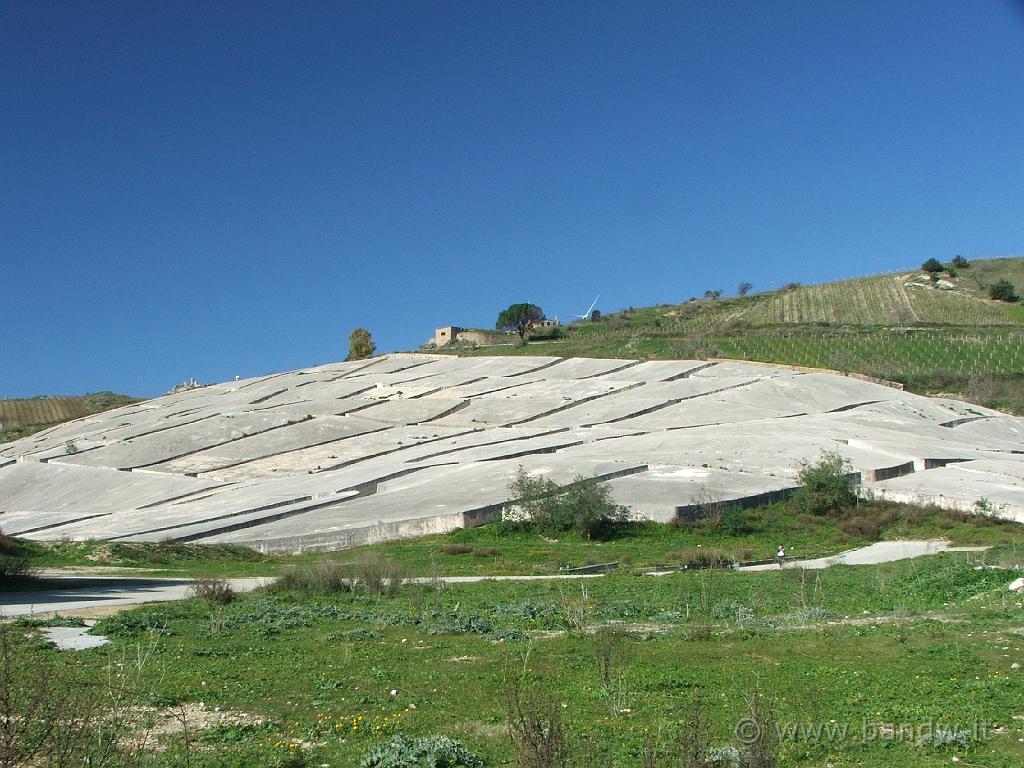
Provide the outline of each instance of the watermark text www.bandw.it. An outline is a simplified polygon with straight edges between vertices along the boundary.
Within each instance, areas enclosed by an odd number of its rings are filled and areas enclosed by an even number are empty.
[[[752,744],[769,735],[782,742],[824,743],[853,741],[863,743],[880,742],[935,743],[974,743],[990,739],[990,724],[983,721],[957,723],[930,719],[912,723],[891,723],[869,722],[866,718],[857,723],[830,721],[820,722],[773,723],[769,726],[772,730],[771,734],[762,734],[763,725],[751,718],[745,718],[736,723],[735,734],[738,740],[745,744]]]

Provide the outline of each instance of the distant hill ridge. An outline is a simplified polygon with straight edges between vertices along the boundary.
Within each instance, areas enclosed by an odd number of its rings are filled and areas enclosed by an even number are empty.
[[[919,269],[804,286],[795,283],[773,291],[723,298],[719,290],[678,303],[627,309],[576,322],[561,329],[561,338],[555,341],[532,341],[524,347],[506,345],[436,351],[475,355],[552,355],[566,357],[646,359],[727,358],[838,370],[899,382],[919,393],[949,393],[994,408],[1024,414],[1024,304],[989,299],[990,286],[1007,279],[1019,293],[1024,290],[1024,257],[971,260],[967,266],[938,273],[935,280]]]

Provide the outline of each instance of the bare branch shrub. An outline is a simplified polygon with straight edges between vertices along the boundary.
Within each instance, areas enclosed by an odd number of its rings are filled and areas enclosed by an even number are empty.
[[[561,720],[561,706],[552,694],[539,691],[535,688],[524,688],[521,677],[514,677],[508,692],[507,705],[509,734],[515,749],[518,768],[565,768],[569,767],[570,748],[567,736]]]
[[[217,605],[227,605],[236,599],[237,594],[226,579],[213,577],[202,577],[195,580],[189,590],[189,597],[202,599]]]

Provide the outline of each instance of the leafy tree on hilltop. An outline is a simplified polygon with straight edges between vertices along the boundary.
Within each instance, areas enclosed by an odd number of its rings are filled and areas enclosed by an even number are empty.
[[[922,264],[922,270],[930,275],[941,273],[944,269],[943,265],[936,258],[931,258]]]
[[[349,351],[345,361],[351,361],[360,360],[372,357],[376,350],[375,344],[370,333],[367,329],[361,327],[355,329],[349,336]]]
[[[959,269],[963,269],[969,267],[970,265],[969,261],[963,256],[958,254],[953,258],[952,263],[953,267]]]
[[[752,282],[744,281],[739,284],[737,293],[741,297],[745,296],[753,287]]]
[[[514,332],[518,334],[521,340],[525,340],[525,333],[535,324],[543,321],[545,317],[543,310],[539,306],[529,303],[519,303],[511,305],[499,313],[496,324],[496,329],[508,332]]]

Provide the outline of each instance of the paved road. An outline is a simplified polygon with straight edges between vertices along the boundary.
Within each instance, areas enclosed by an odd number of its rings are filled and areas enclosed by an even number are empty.
[[[789,561],[784,567],[788,569],[808,569],[815,570],[822,569],[835,565],[870,565],[914,558],[941,552],[985,551],[988,547],[952,547],[948,541],[938,540],[926,540],[924,541],[884,541],[823,558],[800,561]],[[777,564],[744,566],[739,570],[753,572],[779,569]]]
[[[189,579],[130,578],[107,576],[53,576],[48,573],[48,579],[62,583],[61,587],[50,589],[0,593],[0,616],[10,617],[53,613],[88,612],[102,613],[109,608],[147,603],[185,599],[193,582]],[[267,577],[227,579],[234,590],[242,592],[249,591],[270,581]]]
[[[64,576],[54,572],[47,572],[47,577],[63,584],[58,588],[34,591],[0,593],[0,616],[8,617],[54,613],[96,615],[112,612],[122,606],[185,599],[192,583],[189,579],[132,578],[109,576]],[[819,559],[787,562],[786,569],[821,569],[840,564],[851,565],[877,564],[934,554],[945,551],[984,551],[985,547],[952,547],[945,540],[882,542]],[[458,576],[440,577],[444,583],[469,583],[487,580],[521,581],[600,578],[602,574],[553,575],[528,576]],[[232,588],[241,593],[271,582],[268,577],[228,579]],[[740,571],[756,572],[778,569],[776,564],[745,566]],[[412,580],[420,583],[431,583],[430,577]],[[663,571],[653,575],[665,575],[677,571]]]

